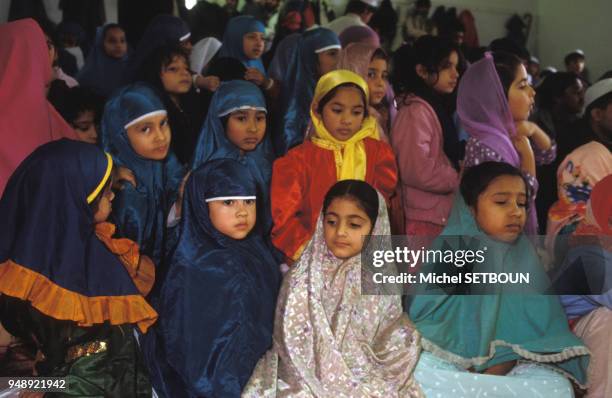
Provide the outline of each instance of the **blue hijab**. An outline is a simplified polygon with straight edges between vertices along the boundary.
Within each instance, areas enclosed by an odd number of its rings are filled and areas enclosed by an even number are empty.
[[[318,76],[318,53],[331,49],[340,49],[341,45],[338,37],[334,32],[326,28],[316,28],[303,33],[290,56],[291,60],[286,70],[282,81],[281,102],[282,109],[280,121],[280,125],[275,129],[276,133],[274,144],[277,156],[282,156],[291,148],[303,142],[310,118],[309,110],[311,105]]]
[[[186,22],[176,16],[163,14],[157,16],[151,21],[138,44],[135,52],[131,58],[127,69],[123,79],[123,83],[129,83],[134,81],[138,78],[137,74],[145,60],[160,46],[172,44],[178,44],[182,41],[190,38],[190,29]]]
[[[175,202],[179,185],[184,174],[184,170],[172,152],[162,161],[144,159],[132,149],[124,126],[138,118],[166,112],[158,93],[152,87],[142,83],[137,83],[122,88],[107,102],[101,124],[101,141],[104,148],[110,154],[117,165],[129,168],[137,179],[137,187],[127,182],[115,197],[112,218],[117,227],[119,235],[136,241],[140,246],[141,252],[151,257],[156,265],[160,266],[164,257],[167,242],[166,227],[166,218],[171,207]]]
[[[101,194],[110,181],[113,160],[95,145],[65,139],[61,139],[41,146],[25,159],[10,178],[0,202],[0,217],[3,221],[0,230],[0,293],[28,301],[41,312],[56,319],[73,321],[82,326],[90,326],[108,321],[112,324],[138,323],[143,331],[156,320],[156,313],[144,300],[121,261],[96,237],[93,211],[91,205]]]
[[[95,43],[88,56],[84,66],[76,77],[80,85],[92,88],[96,93],[107,97],[112,94],[115,90],[121,86],[124,73],[127,66],[129,54],[129,50],[123,58],[117,59],[111,57],[107,55],[104,49],[104,37],[108,29],[119,26],[115,24],[107,24],[102,27],[97,28]]]
[[[231,159],[219,159],[205,163],[192,173],[186,185],[179,241],[171,260],[168,274],[163,286],[159,302],[160,322],[143,340],[145,362],[149,365],[152,384],[162,397],[239,397],[257,362],[271,346],[275,306],[280,280],[278,268],[260,232],[256,227],[245,239],[235,240],[217,231],[210,220],[206,199],[222,197],[256,197],[256,181],[245,166]]]
[[[423,348],[464,368],[473,367],[479,371],[503,362],[525,359],[557,367],[581,385],[585,385],[589,359],[588,351],[580,339],[570,331],[558,297],[544,294],[550,283],[533,245],[523,233],[514,243],[506,243],[494,240],[481,230],[461,195],[457,193],[447,226],[433,244],[433,249],[444,250],[484,250],[485,261],[457,269],[463,271],[501,274],[511,272],[529,273],[530,284],[488,285],[470,284],[470,294],[446,294],[436,285],[427,286],[430,294],[419,294],[407,297],[408,315],[422,335]],[[439,272],[440,264],[424,264],[420,273]],[[447,271],[456,267],[451,265],[442,269]]]
[[[225,31],[222,42],[222,46],[219,51],[219,57],[231,57],[239,60],[247,67],[251,67],[256,68],[266,76],[266,72],[264,66],[260,58],[256,59],[248,59],[244,53],[243,46],[243,36],[249,33],[254,32],[266,33],[264,24],[252,16],[246,15],[235,17],[229,20],[228,24]]]
[[[221,84],[212,99],[205,122],[201,131],[195,151],[192,168],[195,169],[204,163],[213,159],[227,158],[236,160],[248,167],[257,181],[261,196],[262,208],[269,209],[269,191],[272,169],[272,155],[267,134],[255,150],[242,155],[237,147],[227,139],[222,119],[234,111],[241,109],[254,109],[266,111],[266,104],[265,99],[259,88],[252,83],[240,80],[234,80]],[[263,225],[271,225],[271,217],[264,214],[265,220],[261,220]]]

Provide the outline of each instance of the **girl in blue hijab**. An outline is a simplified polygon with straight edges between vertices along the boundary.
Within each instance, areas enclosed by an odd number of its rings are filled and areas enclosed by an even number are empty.
[[[261,60],[264,50],[265,43],[264,40],[265,28],[264,24],[252,16],[245,15],[234,17],[229,21],[224,34],[221,47],[218,54],[219,57],[231,57],[239,60],[249,69],[256,68],[265,78],[266,74],[264,66]]]
[[[166,224],[171,207],[180,214],[179,186],[184,174],[184,170],[170,149],[171,134],[167,118],[167,113],[158,94],[149,85],[137,83],[125,87],[118,92],[107,102],[101,124],[101,140],[104,150],[110,153],[117,165],[131,170],[136,180],[136,186],[126,182],[117,193],[111,218],[117,226],[119,236],[126,237],[137,242],[142,252],[150,257],[158,268],[162,266],[166,251],[170,245]],[[176,201],[178,206],[172,207]]]
[[[0,322],[11,334],[35,345],[41,354],[35,365],[38,377],[62,377],[66,379],[66,396],[151,397],[151,388],[133,332],[136,327],[144,333],[157,320],[157,314],[142,296],[138,276],[142,262],[138,260],[138,249],[130,242],[106,239],[100,231],[111,225],[105,222],[111,210],[113,195],[111,190],[113,159],[93,144],[63,139],[42,145],[25,159],[10,178],[0,202],[0,217],[2,224],[0,231]],[[117,246],[129,247],[134,261],[128,261],[123,251],[117,256]]]
[[[316,84],[320,76],[337,68],[341,46],[338,36],[331,30],[324,28],[317,28],[304,32],[293,49],[292,53],[289,57],[290,61],[283,78],[280,97],[281,111],[278,124],[275,129],[274,145],[277,157],[284,156],[289,149],[303,142],[310,119],[309,109],[312,101]]]
[[[97,29],[95,43],[88,56],[84,66],[76,77],[80,85],[89,87],[97,94],[107,97],[114,91],[121,86],[123,75],[127,65],[129,54],[124,32],[120,25],[114,24],[107,24]]]
[[[143,346],[154,388],[160,397],[239,397],[258,360],[272,344],[273,319],[280,278],[278,268],[256,223],[256,207],[258,203],[256,182],[247,167],[232,159],[218,159],[207,162],[194,171],[187,181],[180,235],[159,300],[160,323],[144,337]]]
[[[200,133],[195,151],[192,168],[195,169],[205,162],[215,159],[227,158],[236,160],[248,167],[256,180],[260,194],[261,207],[265,212],[260,224],[271,227],[271,218],[269,214],[269,192],[272,169],[272,156],[266,135],[266,103],[263,95],[256,85],[246,81],[234,80],[222,84],[212,98],[207,117]]]

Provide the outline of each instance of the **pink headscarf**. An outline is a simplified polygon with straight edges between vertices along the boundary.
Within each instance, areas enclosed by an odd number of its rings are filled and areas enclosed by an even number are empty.
[[[0,152],[0,196],[10,176],[24,158],[39,146],[47,142],[64,137],[76,139],[76,134],[46,99],[45,88],[52,74],[48,50],[44,34],[36,22],[30,18],[0,25],[0,57],[3,61],[0,65]]]
[[[457,112],[464,127],[468,134],[499,154],[505,162],[518,168],[520,164],[519,156],[511,140],[516,134],[515,124],[509,107],[507,98],[496,70],[492,54],[487,52],[484,58],[470,66],[461,79],[458,87]]]
[[[367,26],[350,26],[342,31],[339,36],[340,41],[343,49],[347,46],[352,43],[359,43],[366,44],[372,46],[376,48],[380,47],[380,39],[378,35],[374,30]]]

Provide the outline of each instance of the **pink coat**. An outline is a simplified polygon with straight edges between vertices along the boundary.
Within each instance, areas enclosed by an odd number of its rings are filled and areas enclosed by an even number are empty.
[[[424,100],[416,96],[409,96],[398,101],[399,108],[397,116],[392,127],[391,144],[397,158],[404,213],[407,224],[411,221],[425,221],[439,225],[444,226],[450,213],[454,193],[459,183],[459,175],[443,151],[443,134],[441,125],[433,108]]]

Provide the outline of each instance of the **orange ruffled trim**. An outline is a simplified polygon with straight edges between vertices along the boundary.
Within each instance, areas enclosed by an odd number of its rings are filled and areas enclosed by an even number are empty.
[[[114,224],[106,222],[96,224],[95,231],[96,235],[106,246],[112,253],[117,255],[125,267],[136,286],[143,296],[147,296],[152,289],[155,279],[155,266],[151,259],[144,255],[140,256],[138,243],[126,238],[112,239],[116,229]]]
[[[70,320],[76,322],[79,326],[88,327],[108,321],[113,325],[130,324],[136,324],[144,334],[159,316],[141,295],[88,297],[61,287],[57,285],[44,276],[9,260],[0,264],[0,293],[30,302],[33,307],[45,314],[59,320]]]

